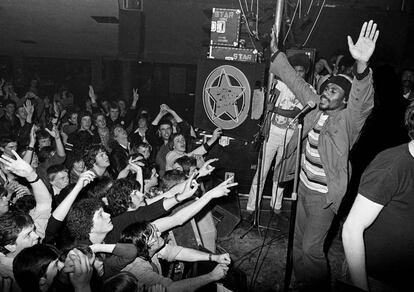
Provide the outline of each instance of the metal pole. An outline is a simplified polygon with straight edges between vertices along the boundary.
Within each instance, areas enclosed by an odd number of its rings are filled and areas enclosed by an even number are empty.
[[[275,33],[277,42],[279,42],[279,38],[282,25],[283,12],[284,6],[284,0],[278,0],[276,4],[275,13],[275,24],[274,22],[275,28]],[[270,92],[274,75],[273,73],[269,73],[267,90],[268,96]]]
[[[295,225],[296,215],[299,178],[301,160],[302,146],[303,124],[303,119],[299,119],[298,123],[297,144],[295,169],[294,184],[292,194],[291,214],[290,215],[289,226],[288,243],[287,247],[286,266],[285,271],[284,286],[283,291],[285,292],[289,291],[289,287],[291,280],[293,265],[293,246]]]

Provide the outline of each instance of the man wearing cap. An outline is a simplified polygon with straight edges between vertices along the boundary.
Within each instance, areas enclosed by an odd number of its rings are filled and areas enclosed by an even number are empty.
[[[273,52],[271,59],[270,71],[281,78],[304,105],[311,101],[319,104],[318,109],[311,112],[304,118],[304,130],[303,148],[298,195],[297,210],[293,248],[293,266],[297,287],[302,291],[329,291],[330,285],[328,270],[328,264],[323,249],[324,242],[335,214],[337,212],[347,188],[351,173],[349,158],[350,149],[355,143],[366,120],[374,105],[374,91],[372,77],[372,72],[368,67],[368,62],[374,51],[379,32],[376,24],[372,21],[363,24],[358,40],[355,45],[348,35],[348,44],[350,53],[355,60],[353,81],[347,75],[338,75],[331,77],[320,97],[312,91],[302,78],[298,77],[287,61],[286,56],[278,50],[274,39],[271,45]],[[283,173],[284,181],[293,178],[296,158],[297,136],[294,134],[286,150],[286,159]]]
[[[283,193],[284,189],[278,183],[278,170],[282,159],[285,136],[286,134],[286,143],[288,143],[293,133],[293,129],[288,127],[293,118],[298,114],[303,107],[299,101],[285,83],[279,80],[275,80],[275,94],[278,95],[275,102],[269,104],[267,110],[273,113],[271,119],[271,124],[269,132],[269,138],[264,145],[263,154],[263,161],[260,185],[259,202],[261,199],[262,193],[268,172],[276,154],[274,174],[274,179],[272,191],[272,198],[270,202],[271,209],[278,213],[282,206]],[[299,77],[304,78],[309,68],[310,64],[309,58],[304,54],[295,54],[289,58],[289,62]],[[246,208],[249,213],[255,210],[257,187],[257,171],[251,185],[248,202]]]

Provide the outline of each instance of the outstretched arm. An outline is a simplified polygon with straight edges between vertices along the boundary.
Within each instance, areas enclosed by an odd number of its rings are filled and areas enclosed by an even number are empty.
[[[276,36],[272,31],[271,36],[272,38],[270,47],[272,52],[270,68],[269,71],[274,74],[280,77],[281,79],[295,95],[298,99],[302,105],[306,105],[311,100],[316,103],[319,102],[319,96],[314,92],[306,81],[302,77],[297,76],[296,72],[289,62],[285,54],[278,49],[277,45]]]
[[[4,163],[5,167],[17,175],[26,178],[31,185],[36,203],[36,210],[41,211],[50,208],[52,200],[51,196],[48,190],[43,182],[31,166],[25,161],[12,149],[12,152],[16,159],[14,159],[3,154],[0,159],[0,162]]]
[[[183,122],[183,119],[172,109],[167,105],[166,104],[162,104],[161,107],[173,116],[177,123]]]
[[[216,128],[213,132],[212,137],[205,143],[194,150],[188,154],[189,156],[194,155],[203,155],[207,153],[212,147],[217,140],[221,137],[222,133],[222,132],[221,128]]]
[[[56,154],[60,157],[65,157],[66,155],[65,149],[61,139],[60,134],[56,125],[53,125],[53,129],[51,130],[50,130],[47,128],[44,129],[55,139],[56,149]]]
[[[354,44],[350,36],[348,36],[348,44],[350,53],[356,62],[356,68],[354,68],[355,77],[352,83],[352,87],[350,93],[347,107],[350,118],[349,120],[354,131],[353,140],[350,145],[353,145],[358,137],[361,130],[374,105],[374,88],[372,80],[372,72],[368,67],[368,63],[374,51],[379,34],[376,24],[372,20],[363,24],[359,37],[356,43]]]
[[[23,157],[23,160],[30,164],[32,160],[34,149],[35,144],[36,140],[36,131],[37,127],[34,125],[33,125],[30,132],[30,137],[29,144]]]
[[[202,251],[196,250],[197,249],[186,248],[182,248],[182,250],[176,255],[175,260],[190,262],[203,261],[214,261],[220,264],[224,264],[228,265],[232,262],[231,261],[229,254],[224,254],[216,255]]]
[[[65,198],[57,207],[52,214],[55,219],[59,221],[63,221],[68,213],[73,203],[76,199],[81,190],[87,185],[94,179],[96,175],[91,171],[87,171],[83,173],[82,173],[79,178],[75,186],[72,190]]]
[[[373,223],[382,209],[383,206],[368,199],[360,194],[358,194],[350,212],[343,226],[342,237],[345,254],[351,276],[352,281],[354,285],[364,290],[368,290],[368,286],[365,259],[365,248],[363,234],[366,229]]]
[[[162,118],[167,112],[162,106],[161,104],[160,109],[160,110],[158,114],[155,118],[152,123],[153,126],[157,126],[160,121]]]
[[[371,20],[367,23],[365,21],[362,27],[360,33],[357,43],[354,44],[352,38],[349,36],[347,36],[349,51],[352,56],[355,60],[357,65],[357,73],[362,74],[368,66],[369,59],[370,59],[375,49],[376,42],[378,38],[379,34],[379,30],[377,30],[377,24]]]
[[[168,217],[164,217],[157,220],[153,222],[157,227],[160,232],[164,232],[169,230],[175,227],[183,224],[193,217],[205,206],[213,199],[226,195],[230,192],[229,188],[237,185],[239,183],[230,183],[233,178],[229,178],[229,179],[225,181],[206,193],[199,199],[190,205],[182,209],[173,215]]]

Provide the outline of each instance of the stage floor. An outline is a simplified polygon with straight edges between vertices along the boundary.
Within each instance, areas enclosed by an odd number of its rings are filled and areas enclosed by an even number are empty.
[[[246,273],[248,284],[250,287],[255,267],[263,241],[266,234],[265,244],[256,268],[256,279],[251,287],[251,291],[282,291],[284,279],[290,215],[291,201],[284,200],[282,209],[280,214],[275,214],[269,210],[269,199],[264,199],[259,223],[263,226],[268,226],[279,230],[270,230],[266,233],[266,229],[260,229],[260,235],[257,228],[252,229],[243,239],[240,238],[251,226],[248,220],[249,214],[245,209],[247,202],[247,197],[243,196],[239,196],[242,218],[243,219],[230,235],[219,237],[217,242],[218,252],[221,250],[229,252],[234,265],[241,270]],[[338,279],[343,280],[342,268],[344,260],[344,253],[340,236],[342,224],[338,223],[334,224],[330,240],[328,254],[333,282]]]

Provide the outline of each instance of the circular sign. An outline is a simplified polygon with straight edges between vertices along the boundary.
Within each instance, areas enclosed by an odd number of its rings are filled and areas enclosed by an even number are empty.
[[[251,94],[250,85],[247,78],[243,72],[234,66],[227,65],[223,65],[214,69],[207,77],[203,89],[203,103],[206,114],[212,123],[218,127],[228,130],[236,128],[242,124],[245,120],[247,118],[250,106]]]

